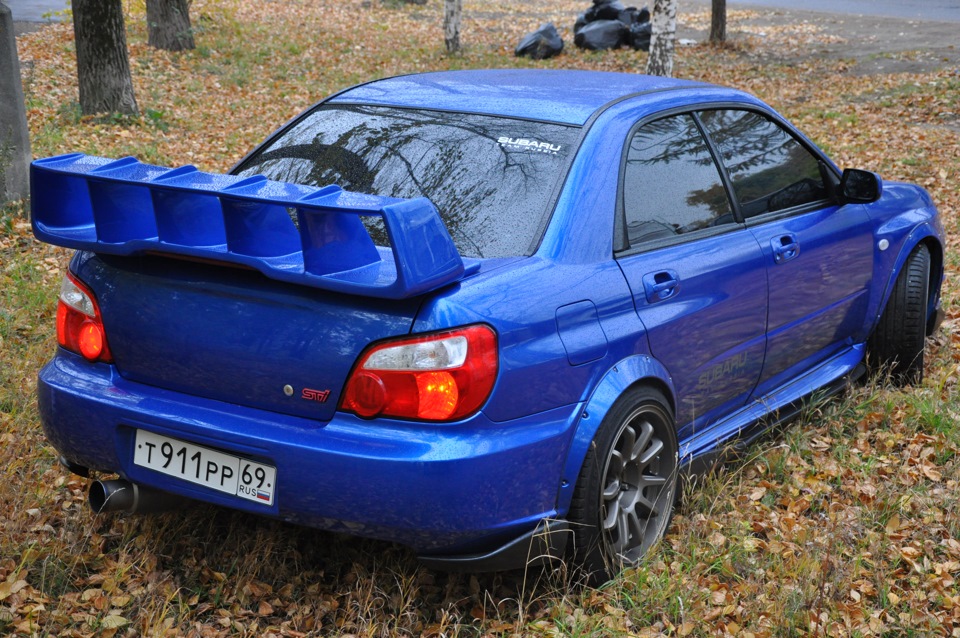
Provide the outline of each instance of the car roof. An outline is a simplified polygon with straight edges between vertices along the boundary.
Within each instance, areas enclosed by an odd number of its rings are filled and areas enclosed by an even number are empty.
[[[571,70],[503,69],[485,70],[448,71],[394,77],[366,83],[346,90],[332,97],[330,103],[357,103],[478,113],[579,125],[585,124],[592,114],[614,100],[634,94],[708,87],[712,85],[698,82],[636,74]]]

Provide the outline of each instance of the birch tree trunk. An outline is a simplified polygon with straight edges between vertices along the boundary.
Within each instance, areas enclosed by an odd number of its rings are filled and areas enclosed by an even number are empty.
[[[726,41],[726,0],[712,0],[711,23],[711,28],[709,36],[709,41],[713,43],[721,43]]]
[[[125,114],[137,114],[138,109],[131,80],[121,0],[73,0],[72,6],[76,48],[80,103],[83,114],[114,112]]]
[[[649,56],[646,70],[646,74],[668,77],[672,76],[677,16],[677,0],[655,0],[651,21],[652,32]]]
[[[444,0],[444,31],[445,43],[447,51],[451,53],[459,52],[461,48],[460,39],[460,31],[462,8],[462,0]]]
[[[146,0],[146,11],[148,31],[148,44],[156,48],[174,51],[194,49],[195,45],[188,10],[188,0]]]

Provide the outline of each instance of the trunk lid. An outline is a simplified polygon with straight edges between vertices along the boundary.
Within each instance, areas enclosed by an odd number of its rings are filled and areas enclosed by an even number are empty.
[[[419,298],[387,300],[338,293],[271,280],[254,270],[160,256],[120,257],[80,253],[74,264],[78,276],[91,287],[100,305],[108,341],[118,371],[125,379],[209,399],[325,421],[333,416],[349,373],[362,350],[372,341],[409,333],[420,302]]]

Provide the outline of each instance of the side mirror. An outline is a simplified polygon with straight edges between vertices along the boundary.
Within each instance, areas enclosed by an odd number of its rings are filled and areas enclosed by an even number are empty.
[[[882,180],[878,174],[869,171],[857,169],[845,169],[840,180],[840,192],[843,203],[854,203],[867,204],[877,201],[882,193]]]

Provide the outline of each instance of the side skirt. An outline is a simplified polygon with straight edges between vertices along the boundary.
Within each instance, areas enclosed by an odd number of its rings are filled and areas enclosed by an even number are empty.
[[[691,476],[708,472],[719,464],[735,456],[767,431],[796,417],[807,407],[840,393],[867,371],[864,364],[865,344],[857,344],[838,354],[790,383],[763,397],[756,399],[725,419],[714,424],[709,428],[680,442],[681,469],[684,475]]]

